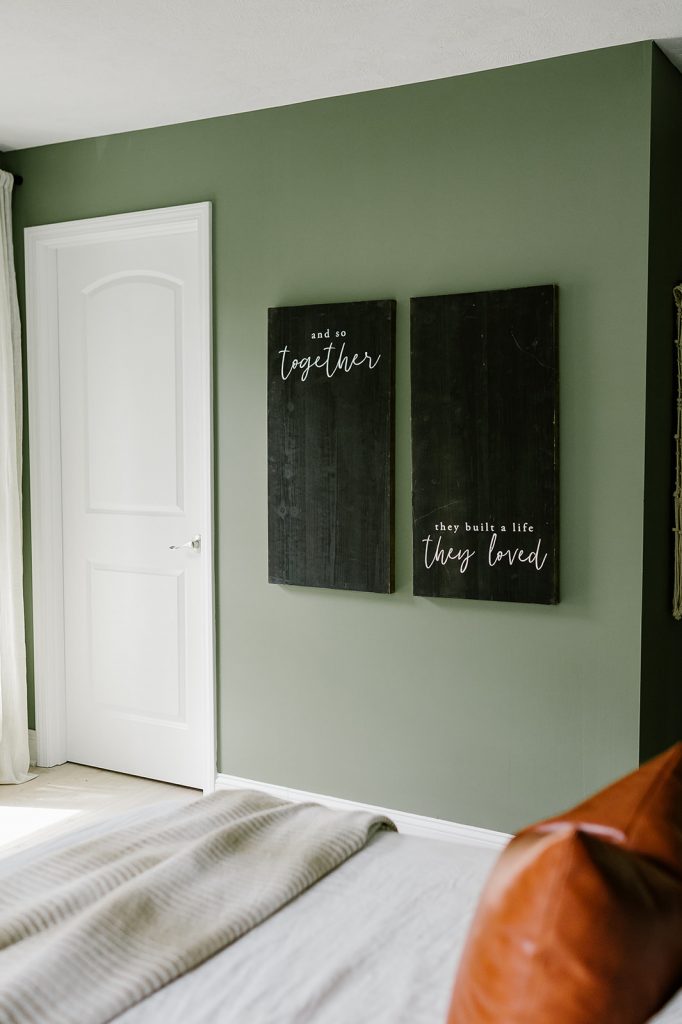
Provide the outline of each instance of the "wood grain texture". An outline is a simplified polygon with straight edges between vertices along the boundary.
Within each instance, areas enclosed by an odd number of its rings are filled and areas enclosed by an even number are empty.
[[[394,590],[393,506],[394,502],[394,388],[395,302],[391,300],[270,308],[268,340],[268,516],[269,582],[386,593]]]
[[[559,600],[558,517],[558,381],[556,321],[557,287],[550,285],[517,289],[411,299],[411,330],[414,594],[424,596],[456,597],[554,604]]]

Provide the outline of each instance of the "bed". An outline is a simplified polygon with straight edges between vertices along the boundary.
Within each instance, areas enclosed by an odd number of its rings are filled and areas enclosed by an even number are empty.
[[[455,969],[484,882],[499,852],[471,844],[405,836],[389,831],[379,831],[356,853],[306,891],[216,955],[117,1016],[118,1024],[301,1024],[435,1024],[446,1020]],[[142,810],[0,860],[0,891],[8,892],[23,872],[68,848],[144,821],[162,827],[177,808],[167,804]],[[655,1019],[656,1024],[682,1024],[682,996],[680,992]],[[0,1017],[0,1024],[20,1024],[33,1019],[27,1011],[26,1017]],[[39,1024],[61,1021],[57,1006],[52,1017]],[[0,953],[0,991],[2,987],[2,959]]]

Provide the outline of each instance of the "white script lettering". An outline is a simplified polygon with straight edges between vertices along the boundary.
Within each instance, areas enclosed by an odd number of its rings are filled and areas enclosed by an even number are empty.
[[[496,550],[497,534],[493,533],[491,537],[488,555],[489,566],[493,567],[502,562],[506,565],[512,566],[515,562],[533,565],[537,571],[541,571],[547,559],[547,552],[540,557],[542,539],[539,538],[535,549],[527,553],[521,548],[502,550]]]
[[[301,381],[305,383],[312,369],[322,369],[328,378],[332,378],[339,370],[346,373],[367,363],[368,370],[374,370],[381,358],[381,353],[374,358],[367,352],[349,355],[345,353],[345,341],[341,346],[336,357],[331,356],[337,347],[331,343],[323,348],[324,355],[309,355],[298,358],[290,358],[287,364],[287,356],[291,353],[287,345],[277,353],[281,356],[281,367],[280,371],[282,380],[287,380],[294,371],[298,372]]]
[[[435,549],[431,552],[430,547],[432,543],[432,537],[429,535],[421,541],[425,544],[424,560],[425,568],[430,569],[436,561],[445,566],[451,560],[460,562],[459,570],[462,574],[466,572],[470,561],[475,552],[467,548],[456,550],[451,547],[446,551],[441,545],[441,536],[438,537]]]

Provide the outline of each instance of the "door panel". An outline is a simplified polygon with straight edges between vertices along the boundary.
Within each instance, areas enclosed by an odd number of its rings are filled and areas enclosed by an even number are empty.
[[[120,717],[146,718],[156,721],[186,725],[185,614],[184,573],[154,572],[139,567],[126,569],[89,563],[89,591],[87,603],[90,614],[90,674],[93,702],[104,711],[114,712]],[[175,636],[177,643],[169,642]]]
[[[90,509],[100,511],[147,511],[179,513],[182,503],[182,329],[179,284],[136,276],[132,279],[121,278],[85,292],[86,419],[87,472]]]

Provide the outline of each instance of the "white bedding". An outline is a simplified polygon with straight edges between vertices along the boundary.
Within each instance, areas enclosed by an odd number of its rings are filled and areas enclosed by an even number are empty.
[[[455,968],[480,890],[498,852],[470,846],[380,832],[369,845],[310,890],[222,952],[117,1018],[117,1024],[276,1024],[440,1024],[445,1020]],[[9,884],[12,871],[43,853],[45,849],[21,853],[0,863],[0,885]],[[682,1024],[682,996],[681,992],[655,1019],[656,1024]],[[126,821],[141,814],[164,815],[168,805],[126,817]],[[50,849],[74,839],[62,839],[49,844]]]

